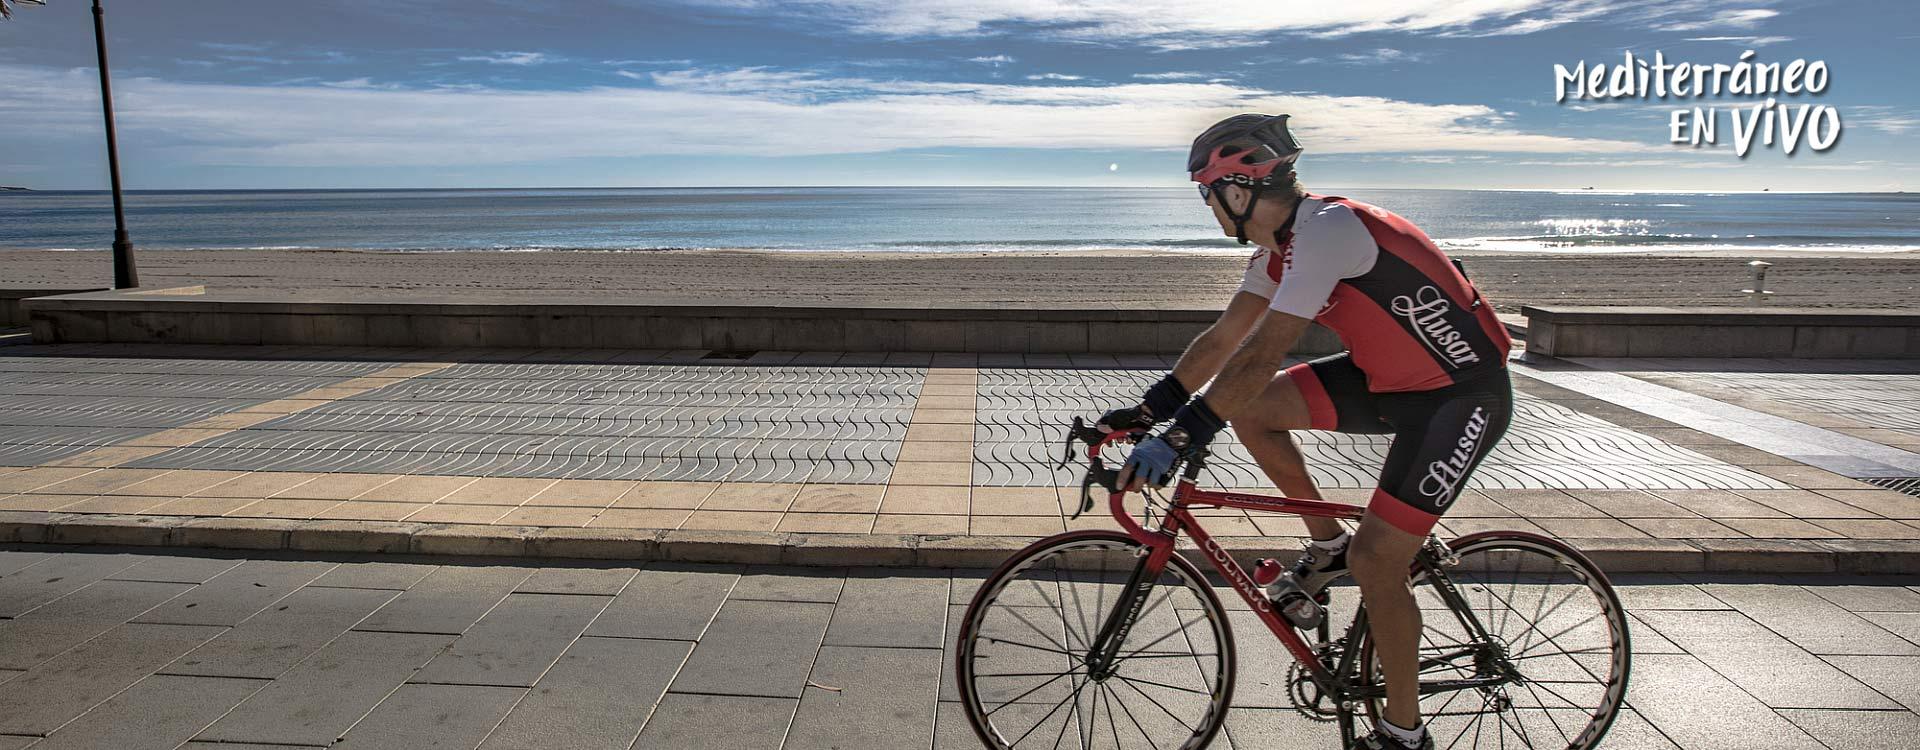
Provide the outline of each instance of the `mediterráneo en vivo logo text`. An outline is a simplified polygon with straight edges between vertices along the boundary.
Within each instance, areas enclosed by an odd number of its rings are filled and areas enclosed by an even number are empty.
[[[1825,61],[1756,62],[1756,51],[1745,50],[1734,63],[1705,64],[1667,61],[1663,53],[1656,51],[1651,61],[1636,57],[1630,49],[1624,55],[1624,62],[1615,65],[1579,63],[1572,68],[1555,64],[1555,103],[1563,103],[1569,98],[1591,101],[1742,97],[1756,101],[1723,109],[1716,106],[1677,108],[1668,115],[1668,142],[1696,146],[1721,144],[1723,111],[1730,126],[1734,151],[1741,159],[1749,155],[1757,139],[1763,148],[1777,148],[1790,156],[1804,143],[1811,151],[1825,151],[1839,142],[1842,129],[1840,111],[1828,105],[1782,102],[1785,97],[1818,96],[1827,90],[1831,76]]]

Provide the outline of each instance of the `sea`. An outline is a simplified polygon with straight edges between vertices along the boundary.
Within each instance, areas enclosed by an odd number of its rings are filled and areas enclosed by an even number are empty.
[[[790,251],[1057,251],[1098,248],[1235,251],[1191,187],[1095,188],[1023,187],[820,187],[812,188],[674,188],[136,191],[126,195],[127,223],[139,248],[351,249],[430,252],[489,251],[644,251],[708,248],[748,248]],[[1586,253],[1713,250],[1896,251],[1920,249],[1920,193],[1632,193],[1597,191],[1494,191],[1368,188],[1324,191],[1385,207],[1414,221],[1446,249],[1458,251]],[[0,249],[89,250],[109,247],[113,231],[110,196],[103,191],[0,191]]]

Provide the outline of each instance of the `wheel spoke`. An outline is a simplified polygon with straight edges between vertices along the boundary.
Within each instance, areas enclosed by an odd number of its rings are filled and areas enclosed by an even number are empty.
[[[1068,677],[1077,675],[1079,673],[1071,672],[1059,674],[1050,679],[1043,682],[986,712],[985,715],[990,715],[1009,705],[1016,703],[1022,698],[1032,694],[1063,677]]]
[[[1190,732],[1194,731],[1193,727],[1182,720],[1162,703],[1158,700],[1142,691],[1130,681],[1123,679],[1123,682],[1127,687],[1151,702],[1165,714]]]
[[[1144,684],[1158,687],[1201,695],[1212,695],[1209,691],[1176,686],[1155,681],[1138,678],[1132,678],[1115,673],[1110,676],[1130,683]]]

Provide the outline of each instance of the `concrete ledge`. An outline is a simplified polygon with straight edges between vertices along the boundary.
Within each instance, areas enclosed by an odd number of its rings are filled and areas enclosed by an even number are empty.
[[[1920,312],[1786,308],[1545,307],[1525,306],[1522,311],[1528,320],[1528,353],[1560,357],[1751,357],[1778,358],[1920,358]]]
[[[883,567],[993,568],[1035,539],[1022,537],[813,534],[798,533],[513,527],[371,521],[244,519],[0,511],[0,543],[58,544],[479,557]],[[1672,539],[1576,539],[1573,543],[1608,573],[1658,572],[1920,574],[1920,540],[1676,540]],[[1234,539],[1233,557],[1245,567],[1263,556],[1290,562],[1301,551],[1295,539]],[[1194,549],[1183,544],[1182,551],[1197,561]]]
[[[189,287],[176,289],[113,290],[39,297],[23,304],[37,343],[174,343],[240,345],[705,349],[725,351],[791,350],[1034,353],[1177,353],[1218,317],[1219,309],[1161,308],[1011,308],[1003,306],[750,306],[695,304],[652,304],[557,295],[547,304],[450,303],[445,301],[239,299]],[[1300,354],[1332,353],[1343,348],[1331,331],[1315,326],[1295,349]]]
[[[68,288],[2,288],[0,292],[0,327],[28,326],[29,318],[22,304],[25,299],[49,296],[60,296],[95,292],[108,290],[101,288],[79,289]]]

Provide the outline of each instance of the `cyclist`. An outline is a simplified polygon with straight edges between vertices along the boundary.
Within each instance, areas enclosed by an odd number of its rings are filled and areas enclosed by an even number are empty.
[[[1313,540],[1295,566],[1270,588],[1296,625],[1309,626],[1323,613],[1313,602],[1327,585],[1351,571],[1369,608],[1370,626],[1385,676],[1388,704],[1381,722],[1354,747],[1382,750],[1432,748],[1419,712],[1417,671],[1420,613],[1407,583],[1408,566],[1429,532],[1508,425],[1513,401],[1505,361],[1511,342],[1489,303],[1422,231],[1398,215],[1358,201],[1306,193],[1292,167],[1303,149],[1288,131],[1288,115],[1241,114],[1218,122],[1193,141],[1187,168],[1226,235],[1257,244],[1240,288],[1218,320],[1192,342],[1171,373],[1148,390],[1138,406],[1114,410],[1100,420],[1104,430],[1173,423],[1135,448],[1121,473],[1122,487],[1165,486],[1176,458],[1205,447],[1229,421],[1265,473],[1288,497],[1320,498],[1290,431],[1308,429],[1395,435],[1364,519],[1351,537],[1335,519],[1305,518]],[[1284,358],[1312,321],[1337,333],[1348,351],[1283,369]],[[1202,395],[1189,395],[1211,381]]]

